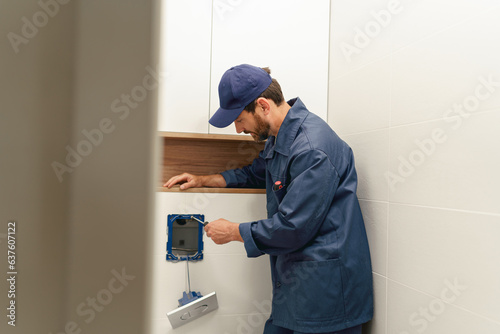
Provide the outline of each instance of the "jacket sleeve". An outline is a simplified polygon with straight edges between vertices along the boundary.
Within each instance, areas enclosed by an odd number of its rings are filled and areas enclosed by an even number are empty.
[[[266,166],[264,158],[262,157],[263,153],[262,150],[256,160],[255,158],[251,164],[242,168],[228,170],[221,173],[224,178],[226,182],[226,187],[231,188],[265,188],[266,182],[266,175],[265,177]]]
[[[295,157],[290,165],[289,172],[291,182],[271,196],[282,197],[277,212],[270,218],[248,223],[239,224],[240,233],[244,241],[245,248],[249,257],[256,257],[263,254],[278,255],[289,253],[297,250],[314,238],[328,212],[339,183],[339,174],[325,153],[319,150],[308,150]]]

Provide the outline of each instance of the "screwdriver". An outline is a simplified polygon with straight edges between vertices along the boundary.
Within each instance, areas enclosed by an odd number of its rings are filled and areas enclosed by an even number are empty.
[[[204,226],[205,226],[210,222],[204,222],[199,219],[195,218],[197,217],[191,216],[191,218],[197,221]]]

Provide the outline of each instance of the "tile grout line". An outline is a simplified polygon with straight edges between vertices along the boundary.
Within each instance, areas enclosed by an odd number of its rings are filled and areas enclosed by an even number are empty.
[[[378,128],[364,131],[345,133],[338,132],[339,135],[343,137],[347,137],[366,134],[383,131],[386,130],[397,129],[401,128],[406,127],[441,121],[443,120],[441,117],[432,119],[403,124],[401,124]],[[483,115],[481,114],[500,112],[500,106],[494,107],[489,109],[475,112],[468,114],[473,117],[477,115]],[[390,121],[392,121],[392,117],[390,116]],[[390,108],[392,108],[392,99],[391,104]],[[391,92],[392,94],[392,87]]]
[[[443,210],[456,212],[474,214],[483,215],[487,216],[500,217],[500,213],[499,213],[480,211],[467,210],[451,208],[434,206],[425,205],[417,204],[412,204],[400,202],[390,201],[389,204],[390,204],[413,207],[420,208],[426,208],[430,209]]]
[[[212,100],[212,73],[213,69],[212,67],[213,45],[213,36],[214,14],[214,0],[212,0],[211,3],[211,24],[210,29],[211,27],[210,36],[210,54],[209,63],[210,61],[209,68],[209,81],[208,102],[208,119],[210,119],[210,112]],[[209,134],[210,132],[210,125],[207,121],[207,132],[205,133]]]
[[[385,296],[385,328],[386,334],[388,329],[389,317],[388,315],[389,311],[388,303],[389,289],[388,285],[389,265],[389,248],[390,226],[390,196],[389,187],[387,187],[387,191],[386,198],[388,202],[387,208],[386,223],[386,237],[385,252],[386,260],[385,258],[386,266],[385,271],[387,278],[385,282],[386,295]],[[389,69],[390,70],[389,91],[389,114],[388,141],[387,168],[389,168],[390,164],[391,151],[392,147],[392,124],[393,102],[393,54],[391,49]],[[392,50],[393,34],[391,29],[390,38],[390,44]]]

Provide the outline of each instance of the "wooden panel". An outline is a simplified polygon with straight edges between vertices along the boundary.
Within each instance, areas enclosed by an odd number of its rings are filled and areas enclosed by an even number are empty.
[[[217,140],[223,140],[228,141],[226,140],[245,141],[254,141],[253,137],[249,135],[237,135],[215,134],[191,133],[182,132],[178,132],[158,131],[160,137],[169,138],[174,138],[181,139],[179,138],[192,139]]]
[[[211,140],[192,138],[175,138],[168,137],[163,138],[164,148],[162,180],[162,184],[167,181],[170,177],[186,172],[198,175],[202,175],[218,173],[228,169],[239,168],[251,164],[254,159],[264,147],[264,143],[257,143],[253,141],[243,140],[239,141],[235,140],[227,140],[215,139]]]
[[[266,189],[242,188],[205,188],[207,187],[201,188],[190,188],[185,190],[181,190],[179,186],[175,186],[169,189],[164,187],[158,187],[156,192],[176,192],[199,193],[229,193],[252,194],[266,194]]]

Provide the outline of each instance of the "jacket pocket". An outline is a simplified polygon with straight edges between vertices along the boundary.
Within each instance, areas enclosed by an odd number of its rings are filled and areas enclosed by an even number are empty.
[[[289,307],[296,320],[309,321],[311,322],[337,319],[345,316],[345,312],[343,288],[341,269],[341,263],[339,259],[333,259],[324,261],[306,261],[293,263],[292,269],[292,273],[294,284],[289,286],[290,303]]]
[[[276,200],[278,204],[280,204],[284,196],[285,196],[287,187],[288,187],[286,177],[282,175],[272,175],[272,179],[273,183],[272,187],[272,191]]]
[[[278,190],[273,190],[273,193],[278,204],[280,204],[282,200],[286,193],[286,189],[284,188],[282,188]]]

